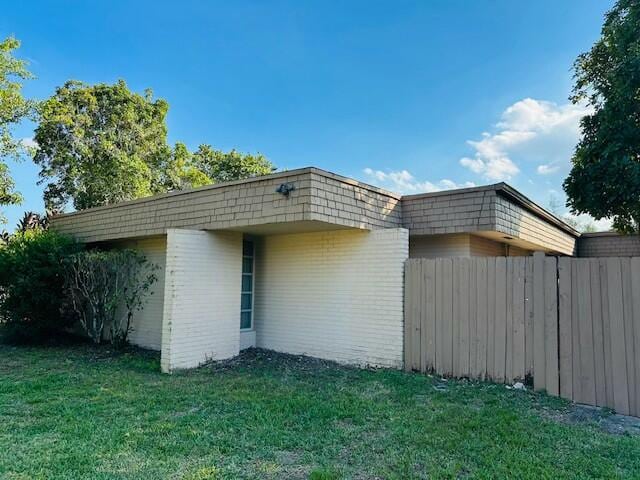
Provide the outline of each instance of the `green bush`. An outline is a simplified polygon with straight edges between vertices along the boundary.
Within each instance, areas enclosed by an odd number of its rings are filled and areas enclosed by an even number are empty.
[[[0,321],[3,325],[5,338],[13,342],[40,342],[54,336],[59,336],[73,321],[70,315],[64,313],[63,308],[65,301],[63,286],[64,259],[82,250],[82,246],[71,238],[52,231],[36,229],[18,233],[10,237],[6,244],[0,245]]]
[[[65,272],[65,291],[82,327],[92,341],[97,344],[102,342],[106,330],[108,340],[116,347],[121,347],[127,343],[134,313],[143,309],[148,296],[153,292],[149,289],[157,279],[154,272],[159,267],[147,261],[145,255],[130,249],[104,251],[94,250],[81,252],[67,257]]]

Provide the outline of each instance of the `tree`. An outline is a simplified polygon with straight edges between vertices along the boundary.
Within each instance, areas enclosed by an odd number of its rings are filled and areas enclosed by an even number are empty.
[[[574,215],[570,215],[563,211],[563,205],[560,199],[555,195],[550,195],[548,206],[550,212],[567,224],[576,230],[582,233],[588,233],[598,231],[595,225],[588,217],[584,220]]]
[[[224,152],[214,149],[209,145],[204,144],[199,146],[198,150],[194,154],[194,165],[216,183],[234,180],[238,180],[272,173],[276,168],[267,158],[262,155],[243,154],[235,150],[228,152]]]
[[[640,0],[619,0],[606,15],[601,37],[588,52],[581,54],[574,63],[575,83],[571,100],[575,103],[585,102],[593,108],[593,113],[584,117],[581,122],[582,136],[576,148],[572,161],[573,167],[563,185],[568,197],[568,205],[574,213],[588,213],[597,219],[613,218],[613,227],[624,233],[640,233]]]
[[[48,208],[63,209],[70,201],[77,210],[114,203],[146,196],[163,191],[161,167],[171,153],[166,141],[167,132],[165,119],[169,105],[163,100],[154,100],[149,89],[142,95],[131,92],[124,81],[120,80],[113,85],[105,84],[89,85],[76,81],[69,81],[57,89],[54,95],[42,103],[40,122],[35,131],[35,141],[39,145],[34,157],[35,163],[41,167],[41,182],[49,181],[45,190],[45,202]]]
[[[35,111],[35,103],[31,100],[24,98],[22,91],[22,81],[32,78],[32,74],[27,69],[27,63],[23,60],[14,57],[13,52],[19,48],[20,42],[12,36],[0,42],[0,205],[9,205],[21,203],[22,197],[15,190],[15,185],[10,173],[8,166],[3,159],[9,158],[18,159],[25,148],[22,142],[14,137],[13,128],[25,118],[33,118]],[[0,216],[0,223],[6,223],[4,217]]]
[[[194,156],[183,143],[177,143],[162,168],[162,187],[167,191],[182,190],[201,186],[214,183],[211,179],[194,164]]]

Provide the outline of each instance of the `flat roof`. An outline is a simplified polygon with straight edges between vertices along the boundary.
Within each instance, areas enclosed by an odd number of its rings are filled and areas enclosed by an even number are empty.
[[[86,213],[119,208],[124,206],[152,202],[158,199],[183,196],[191,193],[217,189],[235,185],[243,185],[261,181],[305,174],[314,174],[339,181],[345,184],[361,187],[381,195],[387,196],[396,200],[416,200],[422,198],[429,198],[444,195],[472,193],[486,191],[494,191],[508,198],[539,217],[553,224],[574,236],[580,236],[579,232],[556,216],[531,200],[514,188],[503,182],[487,185],[406,195],[402,195],[341,175],[315,167],[305,167],[297,169],[281,171],[266,175],[208,185],[196,188],[169,192],[127,201],[66,213],[57,214],[57,218],[73,216]]]
[[[403,200],[410,200],[424,198],[430,198],[454,194],[460,194],[490,191],[494,191],[506,197],[537,216],[553,224],[574,236],[580,236],[580,232],[555,215],[534,202],[517,190],[504,182],[492,184],[473,187],[469,187],[408,195],[402,197]]]

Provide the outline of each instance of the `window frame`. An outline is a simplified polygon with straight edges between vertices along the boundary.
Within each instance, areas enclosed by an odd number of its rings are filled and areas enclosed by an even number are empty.
[[[250,238],[243,238],[242,251],[241,260],[242,258],[241,273],[241,293],[240,316],[240,331],[254,331],[254,314],[255,292],[255,266],[256,248],[255,241]],[[242,294],[251,294],[251,305],[249,309],[242,309]],[[246,291],[242,290],[242,279],[246,276],[250,276],[251,280],[251,291]],[[250,312],[250,327],[242,327],[242,313]],[[245,258],[251,258],[251,273],[245,273],[242,269]],[[252,246],[252,255],[250,256],[244,254],[244,242],[250,242]]]

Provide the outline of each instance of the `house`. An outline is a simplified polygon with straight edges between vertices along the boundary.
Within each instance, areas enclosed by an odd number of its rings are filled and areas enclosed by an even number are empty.
[[[146,308],[135,318],[130,341],[143,347],[160,350],[162,371],[194,367],[210,359],[224,359],[237,355],[241,349],[253,346],[356,364],[401,367],[403,360],[403,268],[407,257],[527,255],[536,250],[558,255],[575,255],[579,233],[505,183],[455,190],[402,196],[316,168],[306,168],[155,196],[56,216],[51,227],[90,244],[112,247],[136,247],[161,267],[159,280]]]

